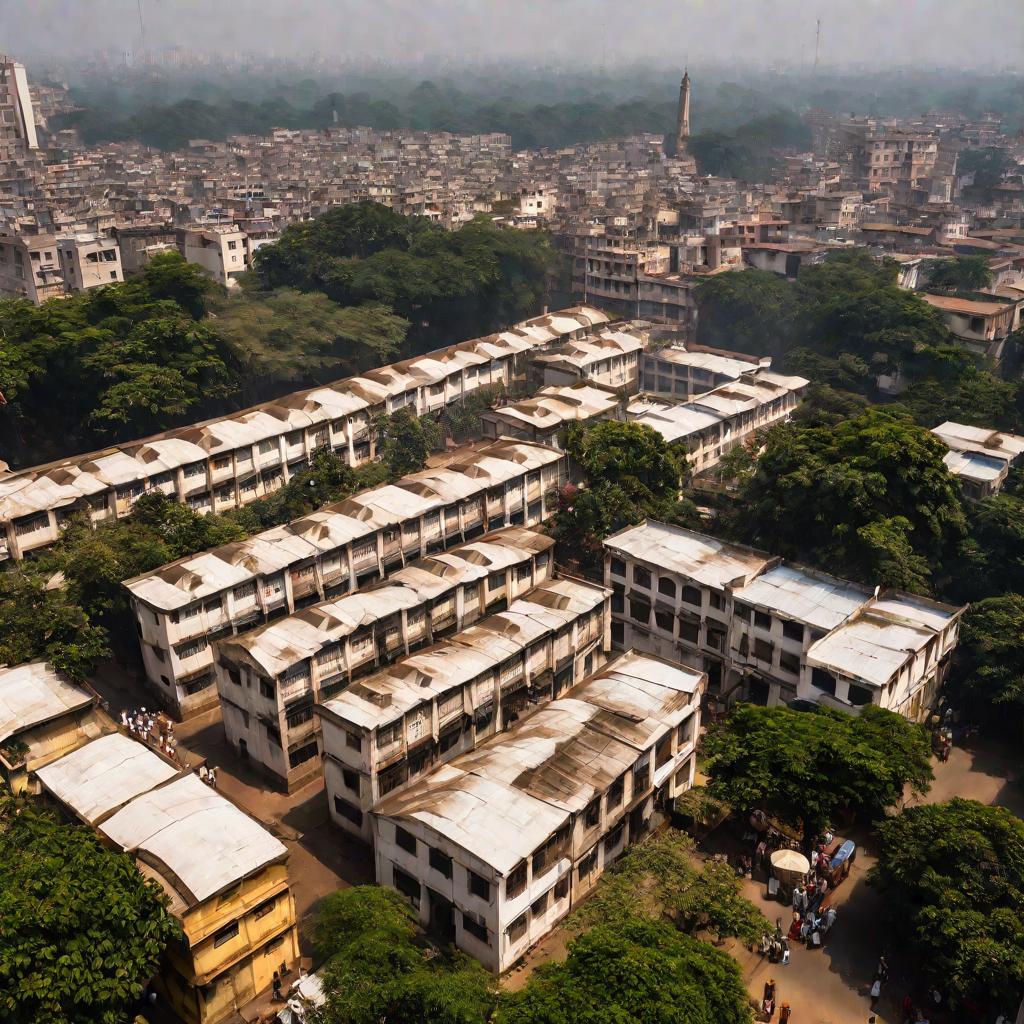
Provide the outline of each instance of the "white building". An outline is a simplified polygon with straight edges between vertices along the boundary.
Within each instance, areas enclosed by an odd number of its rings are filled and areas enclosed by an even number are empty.
[[[499,612],[537,585],[551,578],[553,540],[533,531],[512,527],[406,565],[377,585],[310,606],[264,627],[218,642],[214,663],[226,739],[236,753],[264,772],[274,783],[290,791],[321,772],[313,705],[327,699],[358,678],[493,613]]]
[[[527,382],[527,356],[569,336],[582,335],[608,320],[604,314],[584,306],[531,319],[493,336],[469,341],[329,384],[296,393],[226,416],[111,448],[0,475],[0,561],[55,543],[68,516],[85,512],[95,523],[129,516],[138,497],[157,490],[200,511],[225,512],[273,492],[308,465],[313,452],[329,446],[351,466],[362,465],[376,457],[372,421],[377,415],[407,408],[419,416],[436,413],[485,387],[498,386],[513,391]],[[35,301],[63,292],[54,239],[32,239],[31,254],[26,249],[29,240],[0,236],[0,292],[9,280]]]
[[[26,299],[38,305],[49,299],[63,297],[65,293],[64,282],[57,253],[57,240],[51,235],[20,236],[0,229],[0,298]]]
[[[22,64],[4,55],[0,55],[0,147],[0,151],[13,150],[16,143],[29,150],[38,149],[35,116],[25,68]]]
[[[111,239],[96,235],[75,235],[57,239],[57,250],[65,286],[67,292],[77,292],[124,280],[118,244]]]
[[[772,705],[800,697],[848,710],[871,702],[920,721],[926,714],[948,672],[950,656],[957,642],[960,617],[964,610],[898,592],[876,591],[803,567],[783,564],[777,557],[680,528],[649,521],[605,539],[605,582],[612,589],[613,647],[646,651],[700,668],[709,675],[709,692],[722,707],[739,698]],[[843,650],[857,652],[844,660]]]
[[[541,354],[533,360],[543,371],[544,385],[571,385],[578,382],[585,382],[619,390],[625,393],[635,393],[637,384],[639,357],[646,345],[649,333],[640,320],[629,324],[615,325],[581,338],[569,341],[554,351]]]
[[[557,696],[603,664],[609,641],[610,593],[601,587],[569,579],[549,580],[512,603],[506,611],[490,616],[439,645],[406,657],[390,668],[359,681],[320,706],[325,783],[332,821],[365,841],[372,840],[367,812],[383,797],[406,786],[436,765],[474,747],[484,738],[506,729],[530,708]]]
[[[486,438],[509,437],[523,438],[561,448],[565,429],[571,423],[623,418],[622,403],[614,390],[582,382],[573,385],[544,387],[533,397],[481,413],[480,417],[482,436]]]
[[[189,717],[216,705],[212,641],[337,594],[352,591],[405,563],[504,526],[536,526],[549,516],[548,493],[567,482],[567,457],[549,447],[505,439],[463,452],[440,468],[426,469],[327,506],[289,524],[178,561],[126,582],[136,620],[147,676],[161,703],[176,716]]]
[[[713,468],[728,451],[755,438],[758,432],[788,419],[801,400],[809,381],[801,377],[781,375],[768,370],[760,369],[743,375],[736,381],[720,386],[687,402],[677,404],[655,399],[640,397],[631,402],[626,409],[627,420],[651,427],[670,444],[684,445],[691,472],[695,474]]]
[[[945,466],[960,481],[964,496],[974,501],[997,493],[1002,489],[1010,469],[1019,463],[1024,452],[1024,437],[994,430],[947,421],[932,429],[932,433],[951,449],[944,459]]]
[[[435,769],[407,790],[387,796],[372,812],[377,879],[409,897],[423,924],[446,936],[496,974],[509,969],[591,890],[606,868],[648,831],[654,810],[692,785],[695,747],[700,721],[701,673],[630,652],[479,748]]]
[[[745,374],[762,369],[770,369],[772,357],[757,357],[693,346],[686,348],[674,345],[642,354],[640,364],[639,392],[647,395],[685,400],[738,380]]]
[[[227,288],[237,287],[237,278],[248,269],[248,250],[246,233],[234,225],[203,225],[183,230],[180,234],[179,248],[187,262],[198,265],[212,279]]]

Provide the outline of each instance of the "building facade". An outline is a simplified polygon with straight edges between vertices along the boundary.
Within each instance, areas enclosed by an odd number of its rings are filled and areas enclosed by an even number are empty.
[[[289,524],[181,560],[127,582],[149,684],[164,707],[177,717],[189,717],[216,706],[213,641],[242,631],[320,600],[355,590],[413,560],[507,526],[536,526],[550,515],[549,495],[568,479],[568,457],[545,446],[506,439],[460,454],[439,468],[425,470],[327,506]]]
[[[613,647],[645,651],[702,669],[708,674],[710,696],[721,709],[740,698],[774,706],[798,697],[850,711],[871,702],[919,721],[926,716],[948,671],[963,609],[898,592],[876,591],[813,570],[785,564],[778,557],[679,528],[649,521],[605,539],[605,582],[613,591]]]
[[[703,674],[632,652],[617,659],[532,715],[429,774],[405,790],[386,796],[371,813],[378,883],[394,887],[409,899],[423,924],[436,930],[496,974],[509,969],[591,891],[605,870],[633,843],[647,834],[655,810],[692,785]]]
[[[312,708],[359,678],[500,610],[551,577],[553,540],[534,531],[512,527],[406,565],[378,585],[311,606],[263,627],[218,643],[214,661],[225,736],[234,751],[289,792],[322,773],[318,744],[319,724]]]
[[[556,579],[541,584],[511,604],[506,611],[485,618],[442,644],[402,659],[392,667],[361,680],[316,708],[321,721],[325,781],[331,819],[343,830],[369,843],[372,839],[369,811],[386,795],[396,793],[441,764],[474,747],[485,738],[509,728],[528,708],[550,701],[603,664],[610,639],[610,593],[601,587],[570,579]]]

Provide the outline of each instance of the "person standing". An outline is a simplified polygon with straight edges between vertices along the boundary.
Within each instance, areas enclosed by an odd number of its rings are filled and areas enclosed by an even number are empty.
[[[274,1001],[283,1001],[281,992],[282,986],[282,982],[279,973],[275,970],[273,973],[272,985]]]
[[[791,1013],[790,1003],[784,1002],[780,1008],[779,1024],[789,1024]]]

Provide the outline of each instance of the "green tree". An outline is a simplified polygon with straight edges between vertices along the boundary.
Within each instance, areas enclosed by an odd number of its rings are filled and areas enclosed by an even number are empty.
[[[5,867],[0,874],[0,1016],[12,1024],[120,1024],[158,966],[166,946],[181,930],[167,910],[167,899],[156,882],[144,878],[127,855],[104,848],[90,829],[65,824],[32,807],[16,809],[10,797],[0,800],[0,859]]]
[[[601,924],[616,927],[640,916],[667,920],[688,933],[711,933],[718,939],[737,937],[750,944],[755,943],[769,928],[769,923],[756,907],[742,895],[740,881],[731,867],[715,862],[697,868],[693,842],[686,834],[674,829],[667,829],[639,844],[630,847],[601,879],[592,894],[569,918],[568,926],[577,932]]]
[[[394,890],[376,886],[358,886],[330,893],[323,901],[315,919],[314,938],[319,955],[325,959],[324,980],[326,1004],[312,1013],[314,1024],[378,1024],[382,1021],[405,1021],[426,1024],[485,1024],[495,1002],[494,980],[477,962],[455,950],[439,951],[429,948],[406,901]]]
[[[908,784],[916,793],[925,793],[932,778],[929,738],[923,728],[895,713],[868,704],[857,715],[823,707],[808,713],[780,706],[768,708],[743,703],[704,740],[709,794],[743,814],[757,808],[793,826],[803,825],[806,834],[816,835],[847,809],[874,819],[899,802]]]
[[[570,485],[559,494],[553,533],[565,552],[578,561],[593,564],[600,554],[601,540],[611,533],[649,517],[667,522],[680,522],[693,518],[692,506],[680,499],[680,487],[687,470],[686,458],[681,449],[670,445],[656,432],[645,425],[615,421],[604,421],[592,424],[571,424],[567,430],[566,451],[582,471],[587,485],[581,489]]]
[[[773,273],[756,270],[745,270],[741,272],[712,275],[702,282],[696,292],[698,312],[698,340],[702,345],[759,355],[783,353],[792,341],[793,323],[796,312],[796,295],[791,285]]]
[[[973,605],[964,616],[957,656],[960,667],[954,677],[955,690],[965,711],[972,716],[978,716],[1006,725],[1009,718],[1018,729],[1024,718],[1024,595],[1009,593],[1001,596],[988,598]]]
[[[988,193],[1003,181],[1004,174],[1014,169],[1015,165],[1012,156],[1007,150],[997,147],[987,147],[979,149],[965,149],[958,154],[957,170],[960,175],[974,174],[974,187]]]
[[[752,1015],[741,972],[731,957],[662,923],[646,919],[634,919],[611,926],[599,925],[572,941],[566,961],[547,964],[538,969],[521,991],[504,996],[497,1017],[499,1024],[639,1024],[751,1024]]]
[[[443,434],[437,421],[427,417],[417,417],[407,409],[400,409],[394,413],[379,417],[374,425],[380,457],[394,479],[423,469],[430,453],[440,447]]]
[[[1024,822],[1005,809],[958,798],[947,803],[915,806],[878,825],[881,850],[872,874],[881,891],[894,934],[909,944],[926,976],[953,1000],[970,999],[977,1003],[1012,1012],[1024,987]]]
[[[974,505],[968,518],[968,536],[960,546],[957,557],[949,562],[949,568],[952,578],[949,588],[958,600],[979,600],[993,595],[1024,592],[1024,500],[1008,492],[987,497]]]
[[[856,418],[829,425],[798,422],[772,429],[754,476],[744,490],[745,538],[763,548],[788,557],[799,557],[864,582],[925,590],[928,566],[935,565],[963,535],[965,527],[958,486],[943,462],[947,449],[935,436],[904,418],[873,407]]]
[[[948,291],[981,291],[991,284],[993,277],[988,257],[981,255],[959,256],[952,259],[929,261],[927,268],[929,275],[928,282],[932,287]]]

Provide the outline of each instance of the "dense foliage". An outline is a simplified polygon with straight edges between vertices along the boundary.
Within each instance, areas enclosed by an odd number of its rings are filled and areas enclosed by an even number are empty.
[[[719,939],[737,937],[749,944],[754,944],[769,927],[768,922],[756,907],[742,895],[740,882],[733,867],[719,862],[709,862],[699,869],[695,866],[693,841],[685,834],[674,829],[667,829],[639,844],[631,846],[602,877],[592,894],[571,916],[568,924],[575,931],[600,925],[619,926],[639,916],[662,919],[689,933],[709,933]]]
[[[963,705],[973,717],[986,717],[1003,725],[1013,725],[1018,731],[1024,719],[1024,597],[1016,592],[983,600],[970,607],[963,620],[958,651],[958,668],[953,678],[953,685]]]
[[[926,973],[942,992],[956,1000],[968,999],[995,1012],[1015,1013],[1024,985],[1024,822],[1007,810],[957,798],[946,804],[914,806],[878,826],[881,845],[874,877],[881,890],[892,928],[900,939],[908,943]]]
[[[157,968],[166,945],[179,934],[179,926],[166,910],[166,898],[156,882],[143,878],[128,856],[103,847],[91,829],[59,823],[54,817],[30,807],[15,810],[13,800],[0,798],[0,997],[0,1018],[11,1024],[120,1024]]]
[[[756,471],[743,490],[743,504],[737,529],[767,551],[829,567],[829,571],[868,583],[926,592],[934,564],[955,545],[966,529],[957,484],[942,461],[947,447],[928,431],[882,409],[871,408],[859,416],[826,426],[803,421],[771,431]]]
[[[317,291],[346,306],[370,302],[381,303],[413,324],[410,344],[418,350],[485,335],[540,311],[548,272],[554,261],[547,234],[503,227],[486,218],[478,218],[453,232],[420,217],[406,217],[378,204],[365,202],[333,208],[317,219],[289,226],[277,243],[261,247],[254,258],[255,273],[263,288],[294,288]]]
[[[973,255],[933,261],[928,269],[928,284],[935,288],[951,291],[979,291],[989,286],[992,281],[992,272],[989,266],[989,257],[982,255]]]
[[[680,498],[680,490],[687,467],[685,456],[680,449],[667,444],[657,432],[642,424],[612,421],[571,425],[567,431],[566,450],[582,471],[585,481],[585,487],[567,486],[560,494],[553,532],[566,556],[584,565],[593,565],[600,560],[602,539],[611,533],[649,517],[665,522],[681,522],[692,516],[692,506]]]
[[[707,757],[708,793],[742,813],[758,808],[781,821],[804,828],[806,834],[815,835],[848,810],[874,819],[899,802],[908,783],[918,794],[926,791],[932,778],[929,740],[924,728],[895,713],[868,704],[857,716],[824,707],[810,713],[781,706],[766,708],[742,703],[706,737],[704,750]]]
[[[495,1000],[493,979],[476,961],[457,951],[441,952],[430,948],[419,930],[416,919],[407,902],[394,890],[376,886],[358,886],[331,892],[323,901],[316,916],[314,937],[318,954],[325,960],[324,981],[326,1004],[312,1013],[313,1024],[378,1024],[382,1021],[413,1022],[420,1024],[481,1024],[488,1019]]]
[[[521,991],[504,996],[497,1018],[500,1024],[637,1024],[750,1024],[752,1016],[742,975],[736,963],[725,953],[680,932],[668,924],[641,918],[595,927],[571,942],[566,961],[541,966]]]

